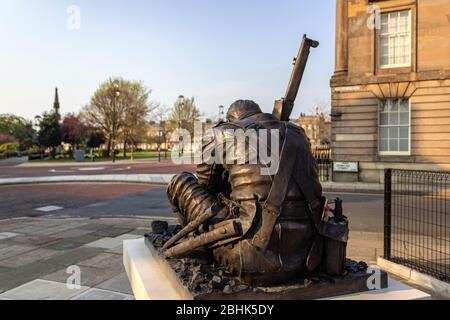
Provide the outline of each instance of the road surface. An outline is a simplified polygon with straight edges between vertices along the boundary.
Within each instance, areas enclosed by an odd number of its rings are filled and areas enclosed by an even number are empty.
[[[167,201],[164,187],[138,184],[105,184],[99,183],[79,184],[69,184],[0,186],[0,219],[15,217],[48,215],[46,214],[87,217],[112,216],[150,216],[173,217]],[[0,178],[62,176],[66,175],[133,174],[170,174],[184,171],[195,172],[195,164],[178,165],[169,160],[160,162],[154,160],[130,162],[118,162],[114,164],[109,162],[87,163],[80,164],[72,163],[48,163],[29,166],[25,158],[0,161]],[[345,214],[350,217],[352,230],[383,232],[383,196],[379,195],[337,194],[325,194],[331,199],[340,196],[344,201]],[[36,209],[51,207],[49,211],[40,211]]]
[[[30,185],[0,186],[0,219],[19,217],[24,217],[48,215],[82,217],[131,216],[174,217],[170,209],[164,187],[139,184],[112,184],[92,183],[86,184],[74,183],[72,184],[46,184]],[[358,230],[378,232],[383,232],[383,197],[379,195],[327,194],[329,198],[333,199],[338,196],[344,200],[344,209],[351,221],[351,230]]]

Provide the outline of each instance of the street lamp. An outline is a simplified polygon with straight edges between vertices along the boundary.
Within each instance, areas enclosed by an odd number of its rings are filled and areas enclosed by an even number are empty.
[[[165,144],[164,145],[164,158],[167,159],[167,151],[168,147],[167,144],[166,129],[166,121],[160,121],[160,125],[159,129],[161,133],[161,145]]]
[[[179,158],[181,158],[183,154],[182,145],[182,138],[180,135],[179,139]],[[180,95],[178,99],[179,99],[179,102],[182,108],[183,109],[184,109],[185,101],[185,97],[182,95]],[[181,112],[179,112],[178,115],[179,119],[178,120],[178,124],[179,134],[180,134],[182,125]]]
[[[40,124],[42,120],[42,117],[40,115],[36,115],[38,116],[35,116],[35,122],[34,124],[36,131],[39,126],[40,129]],[[42,146],[40,142],[39,141],[40,153],[40,159],[43,160],[44,160],[45,156],[45,150],[43,146]]]
[[[161,162],[161,147],[163,134],[163,130],[161,126],[160,126],[158,130],[158,162]]]
[[[113,128],[112,129],[113,133],[112,140],[112,162],[114,163],[116,162],[115,151],[115,146],[117,119],[116,120],[117,105],[120,98],[121,92],[120,90],[118,81],[114,81],[114,94],[113,113],[113,119],[112,124]]]

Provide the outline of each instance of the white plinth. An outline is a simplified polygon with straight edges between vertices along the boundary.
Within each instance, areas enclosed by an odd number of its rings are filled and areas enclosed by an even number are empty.
[[[137,300],[192,300],[193,298],[189,291],[181,284],[175,273],[170,267],[165,260],[160,258],[155,251],[150,250],[145,244],[144,238],[136,240],[130,240],[124,241],[124,252],[123,256],[125,269],[128,275],[133,292]],[[427,300],[431,299],[430,295],[394,280],[390,278],[389,283],[389,288],[385,289],[324,299],[325,300]]]
[[[413,288],[398,281],[389,278],[389,283],[388,288],[380,290],[369,291],[362,293],[346,295],[342,296],[323,299],[321,300],[431,300],[431,296],[428,294],[419,290]]]
[[[170,267],[165,260],[158,257],[156,252],[153,252],[145,245],[144,238],[134,240],[125,240],[123,246],[123,258],[124,266],[130,282],[136,300],[192,300],[191,294],[180,282],[175,273]]]

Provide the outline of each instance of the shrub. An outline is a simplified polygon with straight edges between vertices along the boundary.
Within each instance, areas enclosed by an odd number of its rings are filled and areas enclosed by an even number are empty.
[[[65,158],[73,159],[74,157],[74,153],[72,149],[71,148],[67,150],[63,150],[61,153],[62,157]]]
[[[15,151],[19,148],[19,144],[15,143],[8,143],[0,145],[0,153],[10,151]]]

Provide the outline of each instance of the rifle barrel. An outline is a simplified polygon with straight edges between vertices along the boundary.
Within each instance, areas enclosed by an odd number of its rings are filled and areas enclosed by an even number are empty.
[[[283,100],[282,110],[277,110],[277,105],[273,114],[279,116],[281,121],[288,121],[292,111],[297,96],[307,63],[311,47],[315,48],[319,46],[319,42],[308,38],[304,34],[302,41],[301,47],[295,60],[294,68],[291,75],[285,96]]]
[[[189,239],[165,251],[164,255],[168,258],[174,257],[191,251],[196,249],[210,245],[218,241],[224,240],[240,235],[240,229],[237,223],[232,220],[213,230],[207,233],[202,234],[197,237]]]

